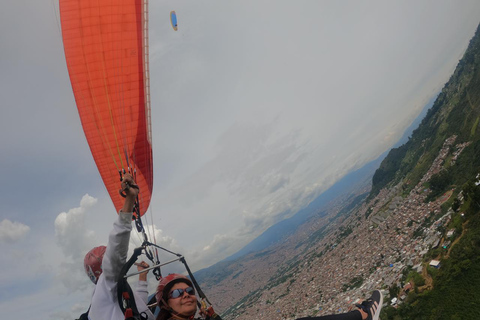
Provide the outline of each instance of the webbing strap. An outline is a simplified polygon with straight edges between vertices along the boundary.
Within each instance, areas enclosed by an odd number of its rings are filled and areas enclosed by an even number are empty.
[[[134,252],[132,256],[126,263],[122,268],[117,281],[117,296],[119,305],[121,309],[125,316],[125,319],[132,320],[144,320],[148,319],[141,314],[140,314],[137,308],[134,297],[133,292],[127,280],[124,276],[130,268],[135,262],[144,249],[142,246],[138,248],[134,249]]]
[[[196,289],[200,297],[200,298],[204,299],[211,305],[212,305],[211,303],[201,289],[193,275],[184,258],[182,257],[180,260],[184,265],[190,278]]]

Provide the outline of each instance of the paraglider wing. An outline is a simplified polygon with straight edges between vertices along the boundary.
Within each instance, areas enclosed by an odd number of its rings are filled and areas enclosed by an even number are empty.
[[[133,174],[140,189],[139,197],[140,215],[144,214],[149,205],[153,184],[153,166],[151,137],[147,42],[148,42],[146,18],[147,0],[59,0],[62,34],[67,66],[78,110],[86,138],[101,176],[117,211],[122,207],[123,200],[119,193],[120,183],[119,171],[126,170]]]
[[[176,13],[175,11],[171,11],[170,13],[170,17],[172,28],[176,31],[178,30],[178,26]]]

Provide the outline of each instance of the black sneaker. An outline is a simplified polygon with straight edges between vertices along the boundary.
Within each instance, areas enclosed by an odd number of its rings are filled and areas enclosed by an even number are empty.
[[[368,314],[368,316],[366,320],[379,320],[379,317],[380,313],[383,303],[383,297],[382,293],[378,290],[374,290],[371,296],[371,297],[364,301],[360,304],[356,305],[358,307]]]

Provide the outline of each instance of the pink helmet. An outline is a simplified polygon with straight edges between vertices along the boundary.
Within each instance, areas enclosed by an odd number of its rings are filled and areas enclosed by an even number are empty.
[[[165,304],[168,299],[167,298],[168,292],[174,284],[179,282],[183,282],[193,287],[191,280],[187,277],[181,274],[173,273],[160,279],[156,292],[156,300],[160,308],[169,308]]]
[[[95,284],[97,283],[98,279],[102,272],[102,262],[104,254],[106,250],[106,246],[98,246],[89,251],[85,256],[84,261],[84,265],[85,271],[90,280]]]

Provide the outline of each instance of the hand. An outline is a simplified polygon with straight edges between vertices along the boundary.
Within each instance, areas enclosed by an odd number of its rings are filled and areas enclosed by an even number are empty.
[[[149,267],[149,264],[144,261],[139,262],[141,263],[135,263],[135,264],[137,267],[137,269],[139,272]],[[139,281],[146,281],[147,279],[148,270],[144,272],[139,274]]]
[[[124,193],[125,199],[124,204],[121,210],[123,212],[133,212],[135,202],[139,191],[138,187],[135,183],[133,178],[131,174],[125,173],[122,178],[122,181],[121,186],[122,190],[120,190]],[[134,187],[137,186],[136,188]]]
[[[199,312],[201,316],[205,319],[208,318],[212,318],[215,313],[213,307],[211,306],[207,307],[207,305],[204,299],[202,299],[200,303],[200,310]]]
[[[138,195],[139,191],[138,187],[135,182],[132,175],[128,173],[125,173],[122,178],[121,188],[125,193],[127,197],[134,199],[136,199],[137,195]],[[136,188],[133,186],[137,186]]]
[[[141,263],[135,263],[136,267],[137,265],[137,270],[140,271],[145,270],[143,269],[149,268],[149,264],[147,262],[143,261],[139,262]],[[147,270],[146,272],[148,272]]]

